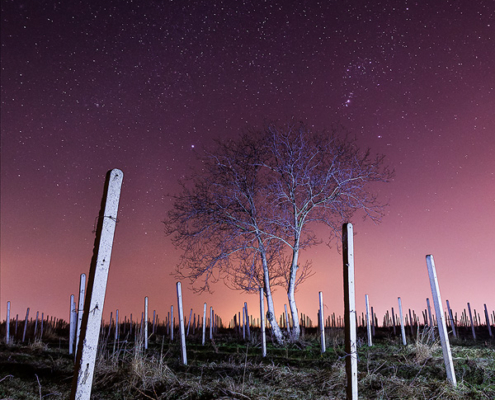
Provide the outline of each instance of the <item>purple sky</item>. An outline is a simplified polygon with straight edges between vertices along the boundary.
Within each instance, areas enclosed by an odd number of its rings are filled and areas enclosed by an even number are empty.
[[[421,312],[431,294],[424,255],[434,254],[442,297],[460,314],[468,301],[480,313],[485,302],[490,310],[495,309],[495,231],[495,4],[491,1],[257,1],[119,1],[22,2],[2,1],[1,52],[1,319],[5,318],[6,301],[12,301],[12,314],[24,315],[26,308],[67,319],[70,294],[77,294],[80,273],[88,273],[105,172],[116,167],[125,173],[104,314],[119,308],[121,315],[140,314],[144,296],[150,297],[150,307],[163,317],[175,301],[175,278],[171,274],[180,255],[164,235],[162,222],[171,204],[166,195],[177,192],[177,179],[188,174],[195,163],[195,152],[219,137],[234,137],[244,128],[261,125],[265,120],[285,121],[293,115],[320,130],[340,123],[356,136],[361,146],[385,154],[397,173],[393,183],[372,187],[389,206],[382,224],[354,220],[358,314],[363,311],[365,293],[380,316],[402,296],[403,306]],[[319,291],[323,291],[327,313],[343,311],[342,263],[334,242],[331,248],[322,245],[306,252],[302,258],[313,260],[315,274],[297,293],[299,310],[315,319]],[[200,312],[205,301],[227,321],[247,300],[252,314],[258,311],[257,296],[230,291],[218,284],[214,294],[193,295],[183,282],[185,308]],[[283,289],[277,291],[275,309],[281,314],[286,298]],[[322,229],[318,232],[324,240],[329,234]]]

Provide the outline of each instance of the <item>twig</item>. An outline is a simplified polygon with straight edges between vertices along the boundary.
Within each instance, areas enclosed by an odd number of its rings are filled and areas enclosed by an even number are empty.
[[[38,377],[36,373],[35,376],[37,380],[39,388],[39,396],[40,400],[42,399],[42,390],[40,382]]]
[[[6,375],[4,378],[0,379],[0,383],[1,382],[6,379],[8,378],[12,378],[15,376],[11,375]]]

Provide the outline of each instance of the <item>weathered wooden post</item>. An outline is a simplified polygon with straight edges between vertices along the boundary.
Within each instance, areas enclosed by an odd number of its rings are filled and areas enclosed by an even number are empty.
[[[394,312],[394,308],[392,307],[391,306],[392,321],[393,329],[393,333],[395,337],[396,334],[396,321]]]
[[[94,369],[103,309],[115,228],[117,221],[117,214],[123,175],[122,171],[114,169],[107,173],[103,198],[98,220],[94,252],[91,265],[88,283],[88,289],[86,297],[79,348],[77,354],[71,397],[71,400],[90,400]]]
[[[490,323],[489,316],[487,309],[487,307],[485,303],[484,306],[484,310],[485,318],[489,334],[490,337],[493,337]]]
[[[267,352],[266,347],[266,334],[265,330],[264,301],[264,297],[263,288],[260,288],[260,321],[261,331],[262,351],[262,357],[266,357]]]
[[[372,345],[372,333],[371,329],[369,303],[369,298],[367,294],[365,296],[366,316],[367,337],[368,341],[368,346],[371,347]]]
[[[26,341],[25,340],[27,329],[29,314],[30,309],[28,308],[27,307],[26,317],[25,317],[23,333],[22,342]]]
[[[404,346],[406,346],[407,345],[406,338],[404,323],[402,307],[401,299],[399,296],[398,301],[399,309],[399,313],[401,328],[402,341]]]
[[[345,308],[344,312],[345,326],[345,340],[346,362],[347,384],[346,392],[348,400],[358,400],[357,363],[356,322],[355,294],[354,269],[353,227],[351,223],[344,223],[342,232],[344,281],[344,300]]]
[[[442,305],[440,293],[434,260],[432,255],[427,255],[426,259],[433,299],[438,326],[438,329],[446,368],[447,378],[453,386],[456,386],[456,379],[450,347],[444,315],[442,309]]]
[[[77,353],[79,348],[79,341],[83,316],[84,308],[84,298],[86,278],[86,276],[84,273],[80,275],[80,285],[78,303],[78,314],[77,327],[76,342],[76,346],[75,357],[77,357]]]
[[[10,340],[10,315],[11,303],[9,300],[7,303],[7,307],[6,326],[6,344],[9,344]],[[486,306],[485,309],[486,311]]]
[[[70,326],[69,333],[69,354],[73,354],[74,350],[75,339],[76,333],[76,313],[75,306],[74,295],[70,295],[70,309],[69,322]]]
[[[177,292],[178,309],[179,315],[179,323],[180,337],[181,357],[181,361],[183,365],[187,365],[187,358],[186,347],[185,334],[184,319],[182,302],[182,298],[181,283],[177,282],[176,284]]]
[[[205,345],[206,327],[206,315],[207,305],[208,304],[204,303],[203,324],[202,329],[202,343],[203,347]]]
[[[320,333],[321,349],[321,353],[325,353],[326,349],[325,336],[325,327],[324,323],[323,304],[323,300],[322,293],[320,290],[319,295],[319,315]]]
[[[473,319],[470,304],[469,302],[467,303],[468,307],[470,322],[473,338],[475,340],[476,340],[476,336],[475,329],[473,322]]]

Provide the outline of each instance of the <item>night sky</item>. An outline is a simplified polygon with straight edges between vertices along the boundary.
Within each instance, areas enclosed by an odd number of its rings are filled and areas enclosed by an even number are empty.
[[[435,256],[441,294],[460,315],[468,302],[480,313],[485,302],[490,310],[495,309],[495,5],[493,1],[215,1],[6,1],[2,1],[1,52],[1,319],[5,318],[6,301],[12,301],[12,315],[24,316],[26,308],[68,319],[70,294],[77,295],[80,273],[88,273],[93,248],[95,219],[98,215],[106,172],[115,167],[125,172],[105,305],[105,318],[118,307],[122,315],[141,314],[144,295],[162,319],[176,301],[174,270],[180,253],[173,248],[162,223],[173,201],[166,195],[178,192],[177,180],[197,166],[196,155],[215,138],[236,137],[241,130],[275,120],[284,122],[293,116],[321,130],[340,123],[356,137],[361,147],[384,154],[396,172],[393,182],[371,187],[389,207],[381,224],[354,219],[357,304],[359,315],[364,309],[366,293],[380,318],[401,296],[404,308],[422,311],[431,295],[425,259],[427,253]],[[304,253],[302,258],[313,260],[315,274],[297,292],[298,310],[316,319],[318,291],[323,291],[326,313],[343,313],[342,259],[334,241],[329,248],[323,244]],[[205,301],[226,321],[248,300],[250,314],[258,314],[258,297],[228,290],[217,284],[214,294],[195,295],[184,289],[185,314],[201,311]],[[281,314],[287,296],[280,287],[275,294],[276,313]],[[319,236],[325,241],[329,233],[318,227]]]

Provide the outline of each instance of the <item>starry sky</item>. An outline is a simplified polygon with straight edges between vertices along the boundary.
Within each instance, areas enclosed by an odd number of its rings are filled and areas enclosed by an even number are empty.
[[[275,1],[48,1],[24,2],[4,0],[1,7],[1,319],[5,318],[6,301],[12,301],[12,313],[24,316],[26,308],[67,319],[71,293],[77,296],[80,273],[88,273],[93,248],[95,219],[98,215],[106,171],[116,167],[125,172],[106,299],[104,317],[119,307],[120,315],[141,315],[144,295],[162,319],[176,300],[173,271],[180,255],[165,235],[162,222],[173,203],[168,195],[178,192],[177,180],[198,167],[195,155],[216,138],[233,138],[245,129],[270,120],[287,121],[291,116],[321,130],[340,123],[356,137],[360,146],[385,155],[396,172],[393,182],[370,187],[389,206],[382,223],[354,220],[357,312],[363,312],[365,293],[380,317],[402,297],[403,306],[421,312],[431,294],[425,260],[427,253],[435,257],[441,293],[459,315],[469,302],[480,313],[484,304],[494,310],[495,251],[495,5],[492,0]],[[327,313],[343,313],[342,259],[335,242],[307,250],[301,257],[313,261],[315,274],[297,291],[298,310],[316,319],[319,291],[323,292]],[[253,315],[259,311],[257,296],[231,291],[218,283],[213,294],[196,295],[184,287],[184,308],[200,312],[205,301],[227,322],[246,300]],[[281,287],[275,294],[276,314],[281,313],[287,297]],[[317,226],[316,232],[325,241],[329,233]]]

